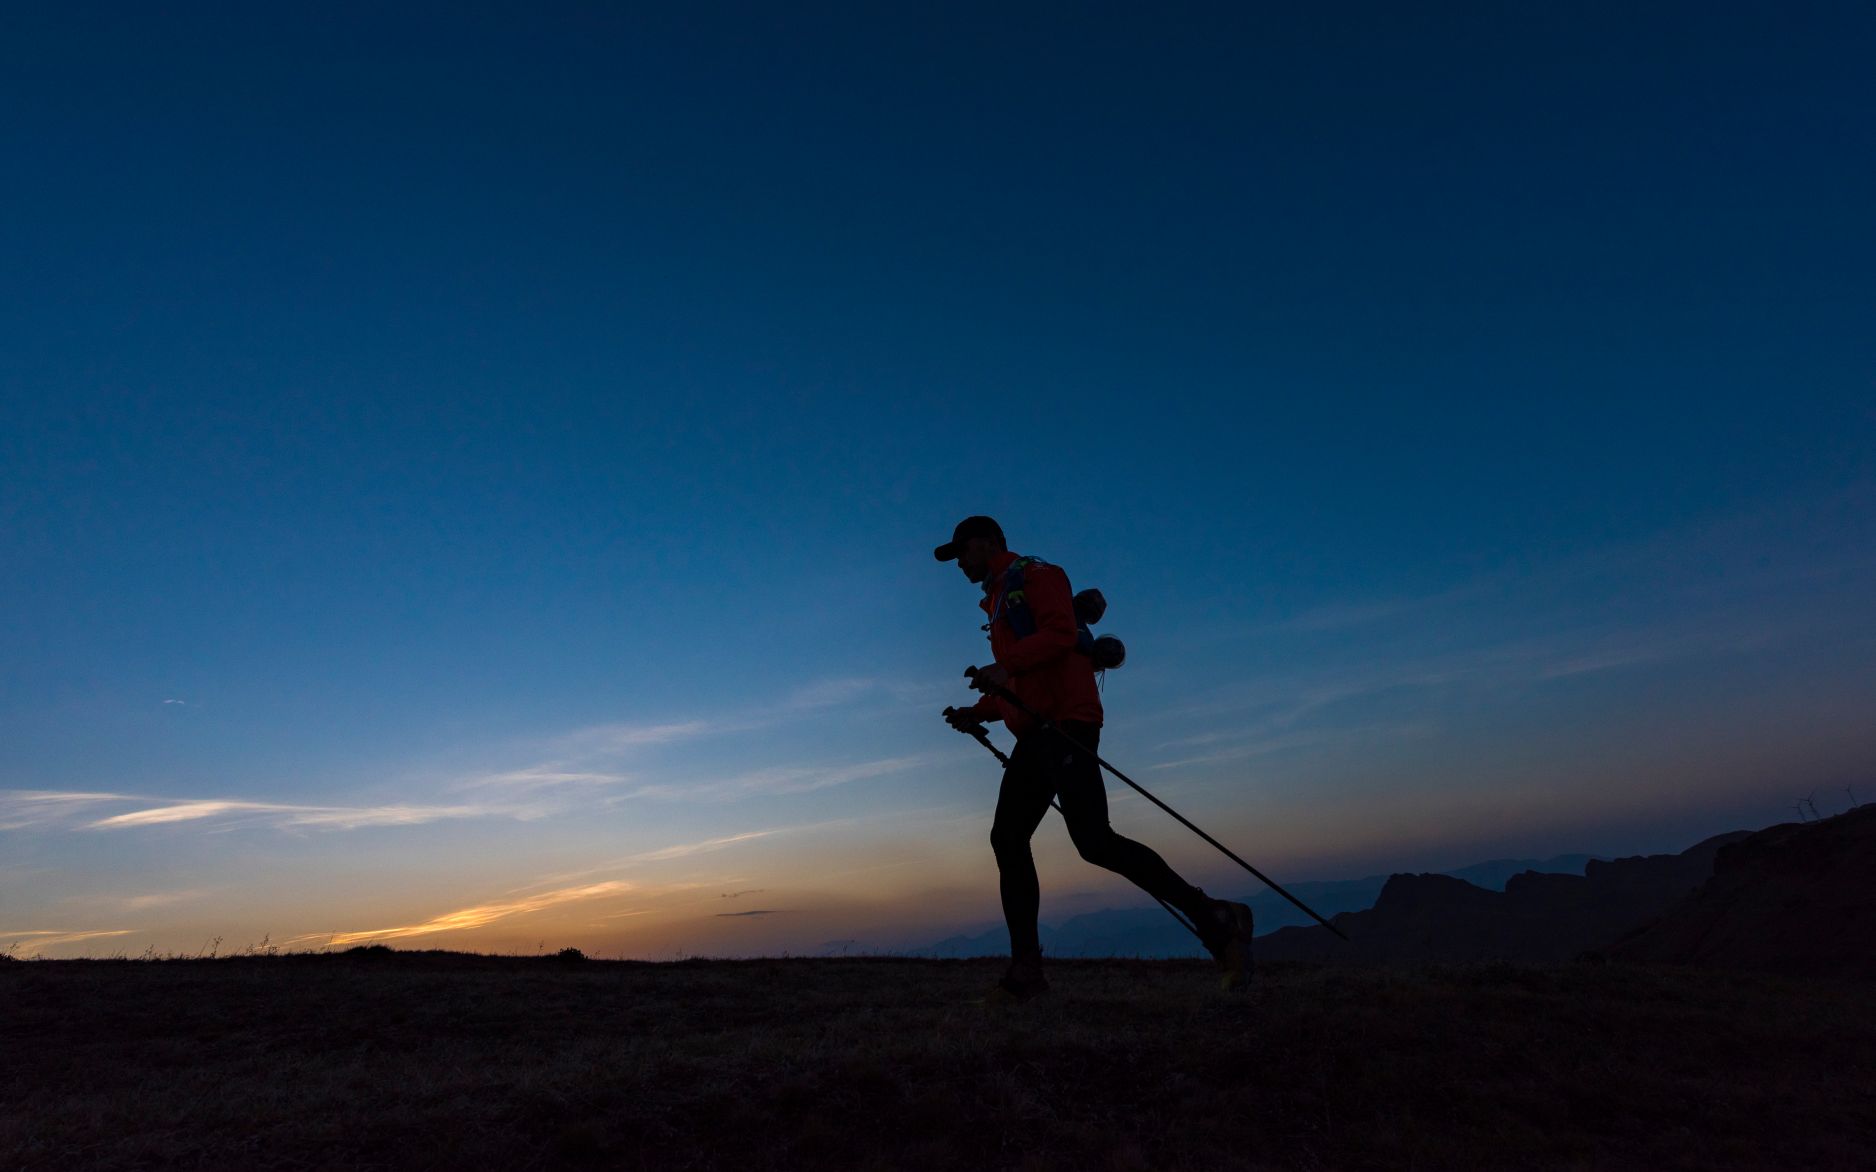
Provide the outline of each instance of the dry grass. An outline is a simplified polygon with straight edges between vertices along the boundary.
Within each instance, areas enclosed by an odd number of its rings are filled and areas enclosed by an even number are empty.
[[[0,1168],[520,1168],[567,1165],[659,1169],[829,1166],[1015,1168],[1864,1168],[1876,1142],[1876,1014],[1869,986],[1626,966],[1478,967],[1401,972],[1272,967],[1250,997],[1222,998],[1199,962],[1058,962],[1051,998],[1012,1013],[966,1005],[1001,969],[994,962],[867,959],[634,963],[383,953],[144,962],[22,962],[0,965]]]

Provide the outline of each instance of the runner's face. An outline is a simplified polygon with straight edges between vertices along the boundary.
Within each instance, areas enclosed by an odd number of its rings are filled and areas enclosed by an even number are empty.
[[[970,538],[960,550],[957,561],[960,569],[971,583],[982,583],[988,575],[989,552],[987,542],[982,538]]]

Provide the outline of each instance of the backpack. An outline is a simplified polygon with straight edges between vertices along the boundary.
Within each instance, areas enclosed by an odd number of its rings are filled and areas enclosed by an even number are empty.
[[[1110,635],[1094,636],[1090,628],[1105,613],[1105,601],[1098,590],[1090,589],[1075,595],[1073,604],[1077,625],[1076,651],[1092,660],[1097,671],[1117,667],[1125,661],[1125,648],[1119,639]],[[1024,556],[1016,559],[1004,572],[1003,587],[990,620],[983,628],[988,632],[1001,617],[1019,640],[1035,633],[1035,621],[1024,594],[1024,573],[1030,566],[1050,564],[1038,557]]]

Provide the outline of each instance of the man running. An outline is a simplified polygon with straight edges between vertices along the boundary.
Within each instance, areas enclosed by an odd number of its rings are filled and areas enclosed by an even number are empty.
[[[1002,779],[991,838],[999,870],[1000,894],[1011,940],[1012,966],[985,998],[990,1002],[1025,1002],[1046,991],[1038,932],[1039,886],[1029,839],[1057,797],[1073,842],[1085,860],[1118,873],[1187,916],[1224,972],[1221,985],[1228,990],[1244,987],[1251,973],[1252,912],[1245,904],[1211,898],[1179,877],[1154,850],[1117,834],[1110,826],[1102,774],[1096,759],[1103,712],[1091,658],[1078,651],[1078,629],[1068,577],[1059,567],[1009,552],[1001,527],[990,517],[972,516],[956,525],[951,541],[934,549],[937,561],[955,561],[970,582],[981,584],[994,665],[980,669],[973,686],[1006,688],[1052,727],[1046,731],[1021,709],[987,692],[969,708],[948,710],[946,719],[955,729],[976,735],[985,721],[1003,720],[1017,739]]]

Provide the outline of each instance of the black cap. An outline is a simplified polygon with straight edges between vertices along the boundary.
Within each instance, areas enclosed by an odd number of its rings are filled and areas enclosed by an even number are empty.
[[[990,538],[999,545],[1005,545],[1004,534],[997,522],[989,516],[970,516],[958,523],[954,530],[951,541],[934,549],[934,558],[940,562],[954,560],[958,555],[960,546],[971,538],[978,537]]]

